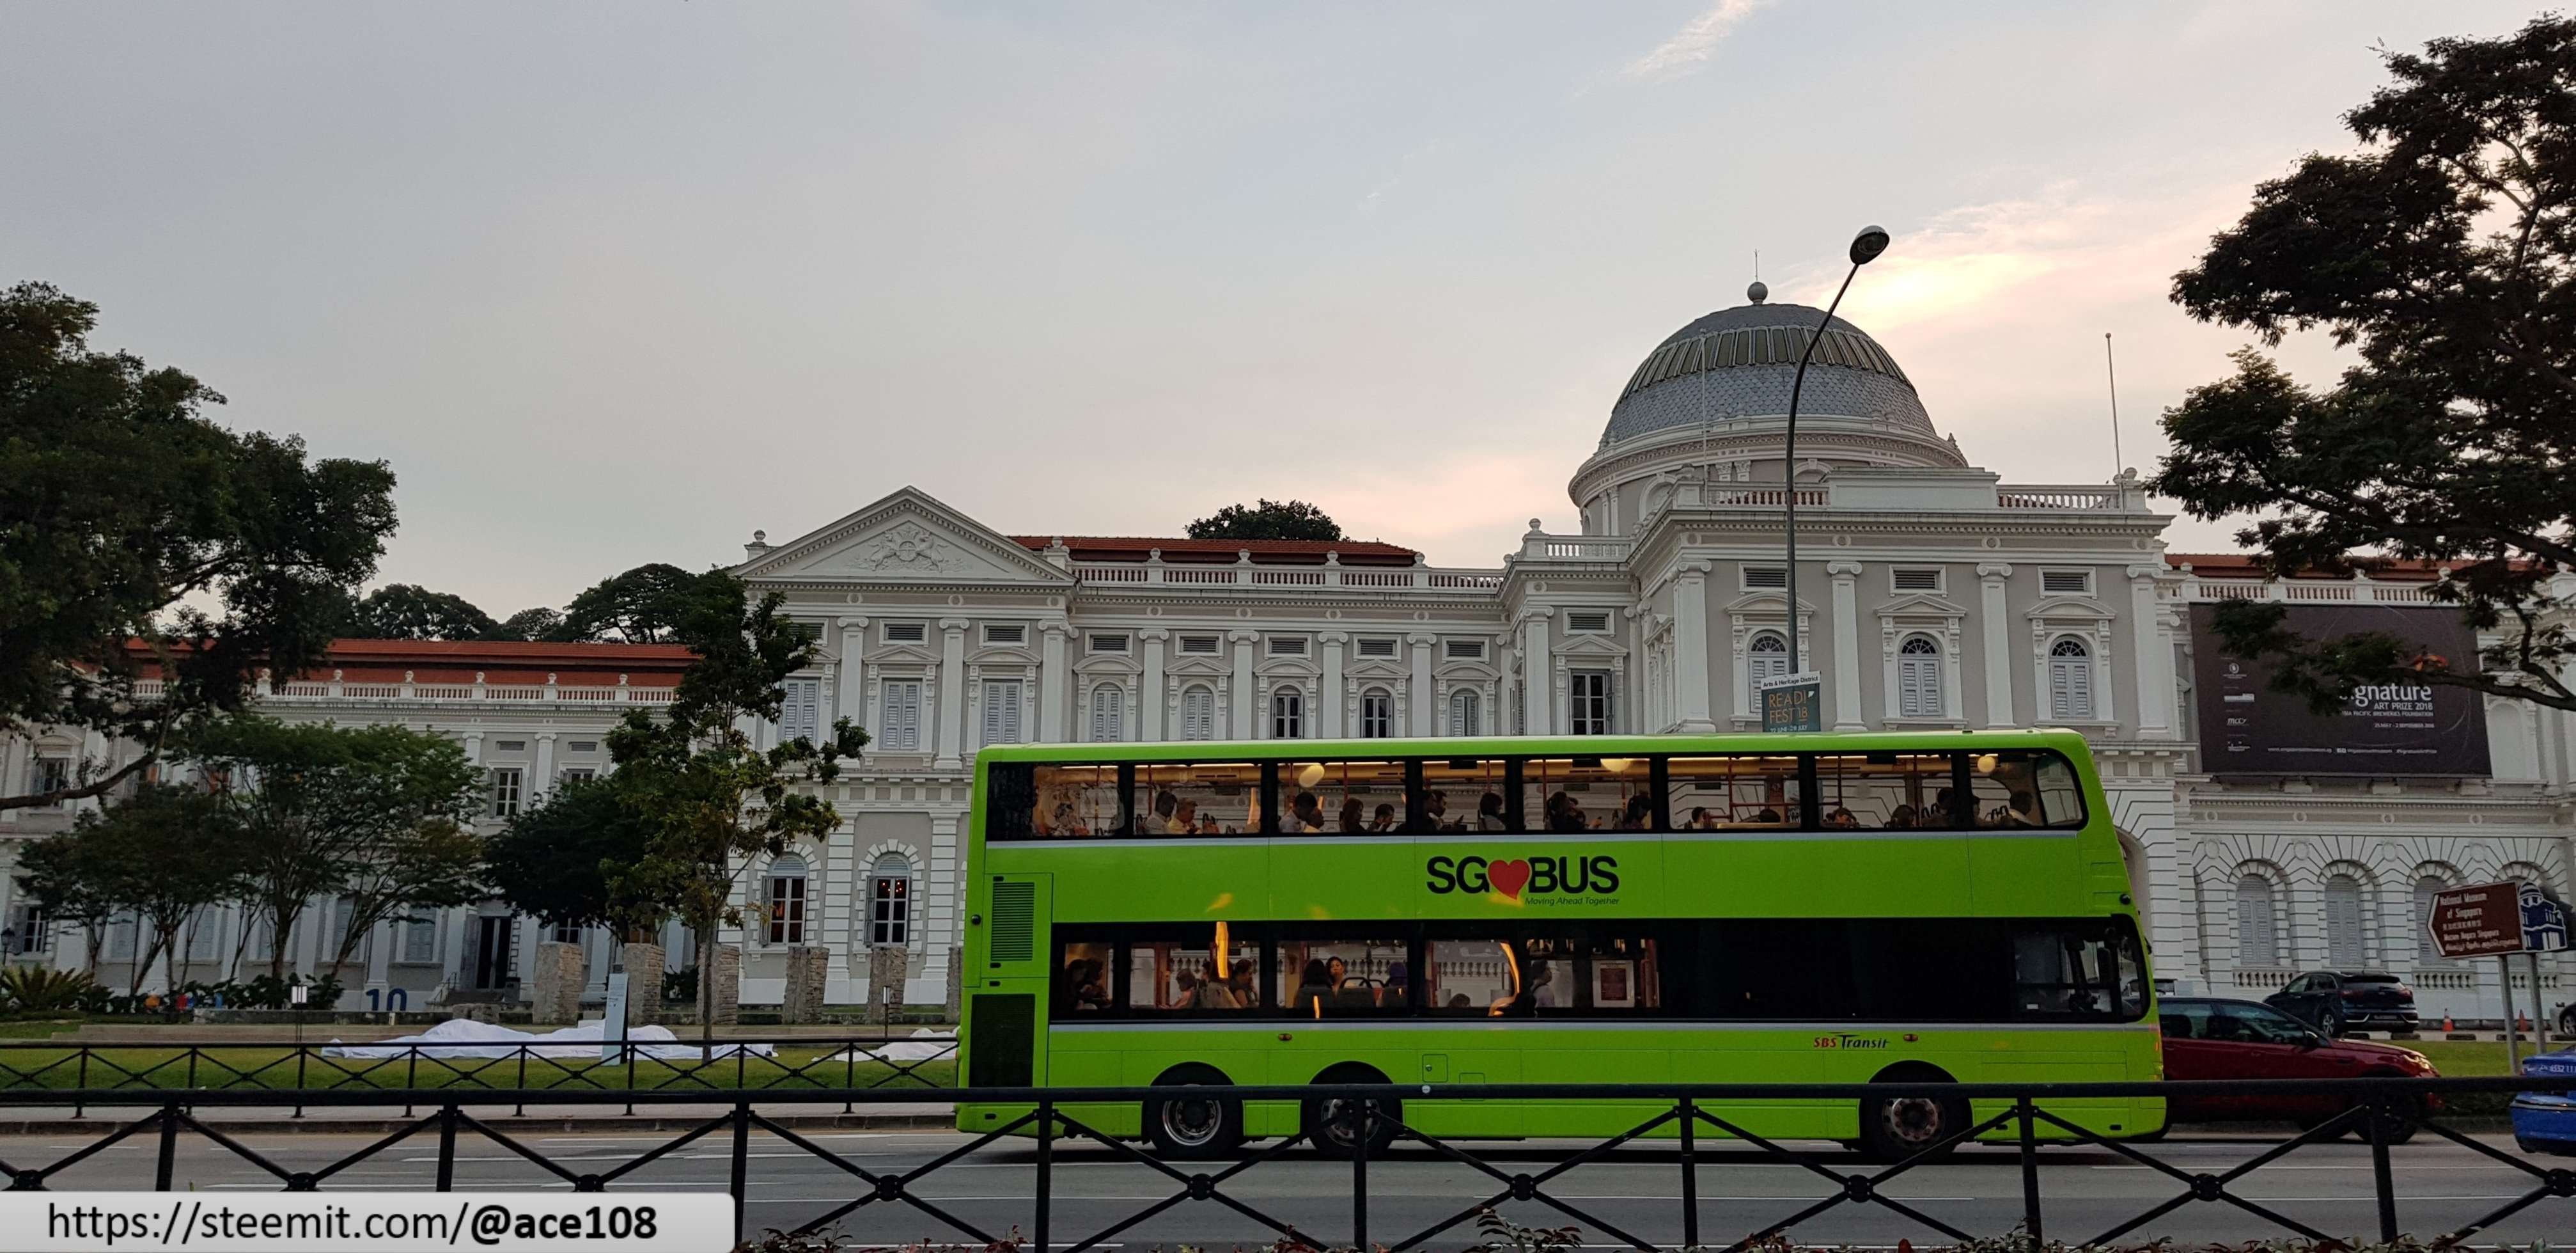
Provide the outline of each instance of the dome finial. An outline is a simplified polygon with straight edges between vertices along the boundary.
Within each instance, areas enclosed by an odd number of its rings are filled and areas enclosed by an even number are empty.
[[[1763,304],[1767,298],[1768,292],[1767,286],[1757,279],[1749,285],[1746,295],[1752,304]]]

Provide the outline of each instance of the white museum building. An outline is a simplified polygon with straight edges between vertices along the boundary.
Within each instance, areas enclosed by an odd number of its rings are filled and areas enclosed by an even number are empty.
[[[742,934],[745,1003],[778,1001],[790,945],[831,950],[830,1001],[866,1001],[869,945],[908,947],[907,1002],[946,999],[974,752],[994,743],[1752,730],[1754,680],[1786,670],[1792,632],[1807,667],[1821,672],[1828,729],[2072,726],[2092,740],[2149,925],[2157,976],[2172,990],[2263,996],[2306,968],[2374,967],[2408,976],[2426,1017],[2495,1018],[2496,963],[2446,963],[2430,950],[2421,921],[2434,888],[2517,877],[2568,893],[2576,735],[2567,713],[2487,701],[2479,769],[2408,775],[2396,759],[2251,772],[2202,754],[2193,606],[2249,597],[2309,606],[2428,607],[2428,571],[2391,568],[2371,577],[2266,580],[2243,557],[2173,555],[2135,474],[2093,486],[2004,484],[1941,433],[1894,357],[1860,328],[1834,320],[1804,383],[1795,467],[1783,455],[1793,365],[1819,310],[1755,301],[1693,320],[1651,350],[1615,398],[1598,446],[1568,483],[1579,529],[1529,532],[1494,568],[1433,568],[1411,549],[1378,542],[1249,542],[1004,534],[908,486],[781,544],[755,536],[735,571],[819,632],[819,654],[763,737],[794,736],[849,716],[875,737],[863,759],[827,789],[840,829],[740,877],[768,917]],[[570,775],[607,769],[602,734],[627,708],[666,699],[686,654],[652,646],[341,641],[325,669],[264,684],[257,707],[279,718],[403,724],[454,735],[492,773],[487,819],[496,827]],[[381,928],[361,946],[343,1007],[422,1006],[461,990],[509,993],[526,975],[539,928],[497,902]],[[81,935],[32,914],[8,871],[26,845],[70,825],[70,807],[0,813],[0,898],[14,959],[83,965]],[[0,778],[23,788],[120,748],[69,734],[0,743]],[[215,978],[237,947],[267,953],[225,909],[202,920],[186,946],[190,978]],[[306,970],[338,948],[328,901],[286,943]],[[136,943],[131,925],[108,931],[101,974],[119,985]],[[1794,491],[1800,537],[1794,606],[1783,560],[1783,505]],[[2542,1000],[2566,1002],[2576,962],[2544,962]],[[587,936],[595,981],[614,946]]]

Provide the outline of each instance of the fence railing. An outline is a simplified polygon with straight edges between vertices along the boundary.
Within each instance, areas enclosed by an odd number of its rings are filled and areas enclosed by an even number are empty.
[[[541,1092],[549,1102],[569,1092],[635,1093],[806,1090],[860,1091],[947,1088],[955,1082],[955,1039],[879,1035],[864,1037],[721,1037],[706,1049],[693,1040],[651,1040],[583,1046],[560,1044],[411,1044],[303,1042],[78,1042],[0,1041],[0,1094],[39,1092],[85,1116],[83,1094],[100,1091],[241,1090],[282,1093],[291,1098],[343,1091],[440,1090]]]
[[[2576,1091],[2572,1077],[2021,1084],[1453,1085],[1329,1085],[1185,1089],[1227,1101],[1296,1101],[1324,1111],[1325,1125],[1266,1143],[1229,1164],[1165,1162],[1090,1123],[1098,1106],[1138,1105],[1175,1096],[1173,1087],[957,1089],[958,1103],[1026,1110],[910,1168],[886,1165],[883,1153],[838,1152],[778,1121],[779,1107],[883,1104],[904,1098],[888,1089],[732,1091],[714,1115],[601,1171],[592,1157],[565,1164],[469,1111],[530,1100],[559,1104],[707,1105],[703,1093],[413,1090],[312,1092],[95,1090],[63,1094],[122,1114],[86,1146],[0,1144],[0,1154],[62,1153],[51,1160],[0,1158],[13,1190],[46,1190],[62,1172],[136,1136],[156,1137],[155,1189],[176,1189],[179,1138],[194,1135],[274,1179],[283,1191],[312,1191],[361,1162],[417,1161],[434,1167],[436,1190],[453,1191],[462,1139],[488,1142],[558,1185],[600,1193],[686,1146],[707,1139],[730,1145],[728,1185],[740,1234],[749,1193],[749,1142],[757,1131],[850,1178],[845,1195],[829,1195],[790,1235],[822,1232],[870,1206],[905,1207],[972,1241],[999,1246],[1007,1237],[916,1190],[922,1180],[1010,1136],[1028,1137],[1035,1180],[1014,1230],[1039,1250],[1096,1248],[1149,1219],[1186,1203],[1217,1204],[1295,1246],[1412,1249],[1509,1201],[1543,1205],[1619,1244],[1649,1250],[1656,1244],[1584,1208],[1591,1199],[1556,1186],[1569,1172],[1650,1138],[1674,1141],[1681,1245],[1704,1248],[1699,1185],[1702,1146],[1726,1139],[1812,1176],[1820,1196],[1780,1196],[1784,1210],[1725,1247],[1749,1250],[1835,1208],[1879,1206],[1958,1241],[1980,1238],[1887,1192],[1889,1182],[1971,1140],[1997,1142],[2017,1152],[2021,1191],[2017,1231],[2035,1251],[2047,1240],[2049,1203],[2039,1154],[2052,1141],[2091,1146],[2166,1177],[2181,1190],[2079,1243],[2105,1245],[2191,1204],[2224,1205],[2321,1244],[2344,1240],[2232,1190],[2251,1173],[2301,1149],[2357,1131],[2370,1147],[2373,1219],[2383,1242],[2405,1230],[2390,1149],[2420,1129],[2520,1174],[2528,1190],[2428,1244],[2435,1249],[2469,1239],[2543,1201],[2576,1198],[2576,1171],[2541,1167],[2446,1126],[2424,1112],[2432,1095]],[[2086,1098],[2342,1096],[2344,1111],[2223,1171],[2163,1161],[2136,1142],[2107,1138],[2059,1115],[2053,1103]],[[1853,1171],[1848,1157],[1785,1146],[1720,1113],[1751,1101],[1870,1101],[1910,1098],[1976,1102],[1990,1112],[1900,1160]],[[1517,1145],[1504,1165],[1412,1124],[1410,1113],[1443,1101],[1618,1102],[1638,1106],[1638,1122],[1598,1142],[1542,1150],[1553,1164],[1526,1171],[1532,1149]],[[281,1106],[298,1100],[337,1107],[428,1107],[430,1112],[319,1168],[294,1169],[198,1118],[198,1110]],[[1321,1135],[1346,1152],[1351,1172],[1348,1233],[1299,1231],[1227,1187]],[[1088,1142],[1167,1181],[1176,1191],[1086,1233],[1064,1231],[1053,1203],[1058,1158],[1066,1142]],[[1389,1240],[1371,1227],[1372,1161],[1399,1147],[1409,1156],[1462,1166],[1485,1183],[1457,1212]],[[386,1150],[427,1135],[437,1140],[433,1158],[387,1159]],[[61,1098],[20,1090],[0,1093],[0,1110]],[[1391,1190],[1419,1202],[1418,1186]]]

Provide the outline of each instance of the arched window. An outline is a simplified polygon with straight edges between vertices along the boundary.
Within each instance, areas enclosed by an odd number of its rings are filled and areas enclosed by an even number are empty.
[[[1915,635],[1907,638],[1900,646],[1897,660],[1898,676],[1898,712],[1901,717],[1928,718],[1944,716],[1945,704],[1942,683],[1942,663],[1938,645],[1929,636]]]
[[[1192,685],[1182,692],[1180,706],[1180,739],[1203,741],[1213,739],[1215,694],[1212,688],[1204,685]]]
[[[2068,636],[2057,640],[2050,646],[2048,675],[2050,717],[2060,719],[2088,719],[2095,716],[2093,659],[2086,644],[2078,637]]]
[[[1283,686],[1274,692],[1271,703],[1271,739],[1302,739],[1303,727],[1303,698],[1301,689],[1292,686]]]
[[[1472,736],[1481,734],[1480,694],[1473,689],[1461,688],[1452,692],[1449,701],[1449,734],[1453,736]]]
[[[2417,878],[2414,887],[2414,922],[2417,944],[2417,959],[2420,964],[2437,964],[2446,962],[2433,938],[2431,926],[2436,895],[2452,886],[2447,879],[2437,874],[2425,874]]]
[[[2324,916],[2328,964],[2340,968],[2354,968],[2367,964],[2363,912],[2363,894],[2361,881],[2353,875],[2339,873],[2327,877],[2323,889]]]
[[[1124,689],[1115,683],[1103,683],[1093,689],[1091,696],[1089,738],[1091,742],[1116,742],[1124,739]]]
[[[802,944],[805,939],[806,906],[808,898],[807,867],[800,857],[788,855],[778,857],[770,864],[764,896],[767,915],[767,941],[772,944]]]
[[[2242,967],[2278,966],[2280,957],[2273,886],[2268,879],[2258,874],[2247,874],[2238,879],[2235,896],[2237,940],[2237,966]]]
[[[1372,688],[1364,691],[1360,699],[1360,723],[1359,730],[1361,738],[1389,738],[1392,734],[1392,695],[1384,688]]]
[[[872,944],[908,944],[912,879],[909,861],[900,854],[888,853],[879,858],[870,870],[868,896],[869,902],[868,940]]]
[[[1765,630],[1753,636],[1749,642],[1747,661],[1747,692],[1757,691],[1762,680],[1788,673],[1787,644],[1783,635]]]

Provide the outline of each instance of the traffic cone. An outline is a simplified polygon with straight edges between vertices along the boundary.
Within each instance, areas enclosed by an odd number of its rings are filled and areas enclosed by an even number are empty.
[[[2516,1013],[2517,1031],[2526,1035],[2531,1031],[2531,1025],[2527,1014]]]
[[[2441,1025],[2441,1030],[2445,1033],[2450,1033],[2456,1030],[2452,1016],[2446,1012]]]

